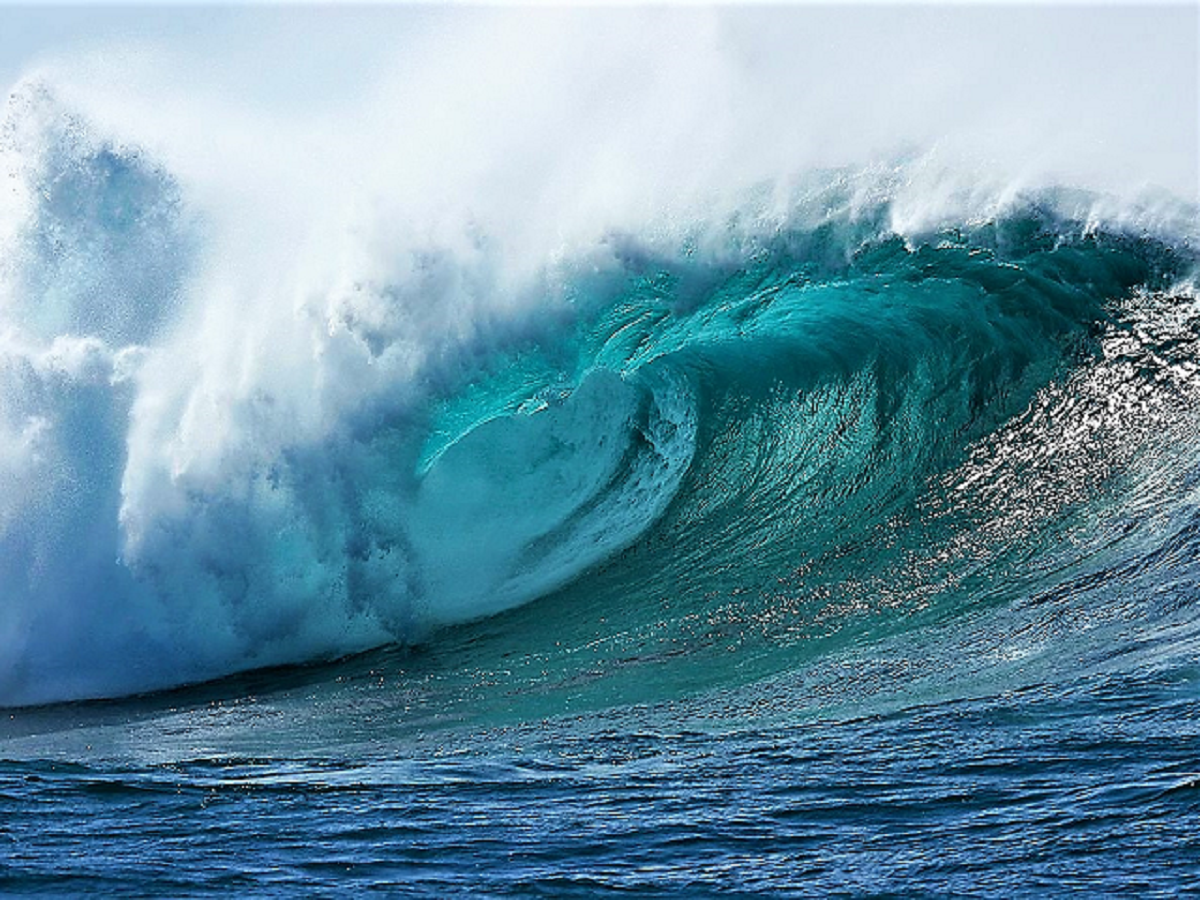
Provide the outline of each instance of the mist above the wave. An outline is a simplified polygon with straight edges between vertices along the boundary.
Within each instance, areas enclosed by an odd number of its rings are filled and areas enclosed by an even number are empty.
[[[95,120],[161,154],[172,171],[197,187],[263,200],[257,214],[275,211],[277,229],[300,218],[306,229],[357,203],[432,228],[467,217],[544,248],[589,232],[710,209],[715,197],[743,194],[747,187],[824,167],[857,167],[930,152],[975,178],[1027,184],[1064,183],[1121,193],[1154,185],[1191,200],[1197,192],[1197,14],[1193,8],[799,7],[744,9],[259,10],[212,13],[194,38],[138,32],[51,65],[52,81]]]

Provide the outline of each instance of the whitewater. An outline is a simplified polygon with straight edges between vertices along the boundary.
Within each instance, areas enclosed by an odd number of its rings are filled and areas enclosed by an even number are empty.
[[[1200,253],[1195,8],[802,8],[749,10],[220,10],[187,41],[172,32],[200,12],[150,14],[139,40],[101,36],[26,63],[6,96],[0,139],[0,891],[170,896],[367,890],[445,896],[711,895],[1177,893],[1200,877],[1200,612]],[[38,14],[6,9],[0,17],[37,35]],[[1125,53],[1131,34],[1157,52]]]

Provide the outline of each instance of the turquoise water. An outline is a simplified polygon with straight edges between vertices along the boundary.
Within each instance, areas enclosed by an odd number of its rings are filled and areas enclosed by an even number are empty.
[[[1031,192],[917,229],[899,226],[893,184],[870,173],[815,172],[775,217],[750,196],[741,211],[662,234],[608,233],[517,278],[505,269],[503,241],[474,233],[464,245],[397,250],[398,261],[320,289],[226,296],[204,277],[220,254],[182,186],[158,163],[51,115],[36,147],[18,173],[31,201],[7,230],[0,374],[0,891],[168,896],[354,891],[512,896],[799,894],[1041,895],[1070,892],[1178,895],[1200,878],[1200,618],[1196,607],[1200,378],[1194,209],[1132,210],[1097,218],[1104,197],[1060,188]]]

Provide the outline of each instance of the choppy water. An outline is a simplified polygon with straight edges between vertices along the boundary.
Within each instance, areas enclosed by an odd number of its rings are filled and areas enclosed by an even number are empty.
[[[62,710],[41,715],[28,738],[5,738],[6,755],[32,746],[52,756],[89,762],[7,761],[1,766],[5,892],[116,893],[129,896],[192,896],[233,891],[259,894],[380,890],[401,895],[586,896],[612,892],[651,896],[798,895],[905,893],[963,896],[1137,893],[1144,896],[1179,896],[1200,877],[1197,670],[1194,665],[1129,676],[1101,675],[848,719],[762,721],[763,711],[797,702],[781,685],[738,708],[726,696],[509,726],[478,733],[386,737],[398,687],[343,688],[332,709],[320,703],[325,687],[295,688],[286,700],[267,692],[156,709]],[[331,719],[341,719],[347,743],[292,741],[294,730],[328,729]]]

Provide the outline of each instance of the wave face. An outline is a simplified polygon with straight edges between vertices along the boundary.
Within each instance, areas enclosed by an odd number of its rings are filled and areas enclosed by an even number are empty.
[[[422,238],[352,234],[334,269],[238,270],[241,259],[177,176],[140,146],[112,138],[35,82],[9,98],[2,157],[13,190],[0,210],[0,704],[9,706],[146,692],[265,666],[323,661],[394,643],[438,642],[441,629],[543,601],[510,629],[559,629],[555,645],[601,647],[610,664],[685,653],[691,662],[674,677],[687,688],[776,675],[834,646],[993,609],[1075,603],[1101,571],[1120,581],[1188,554],[1193,526],[1198,377],[1194,209],[1105,212],[1106,198],[1067,189],[968,197],[934,217],[912,217],[906,191],[922,172],[920,160],[880,169],[815,171],[780,191],[745,191],[736,204],[658,232],[604,230],[513,269],[504,236],[477,223]],[[1082,615],[1092,622],[1117,613],[1099,598]]]

